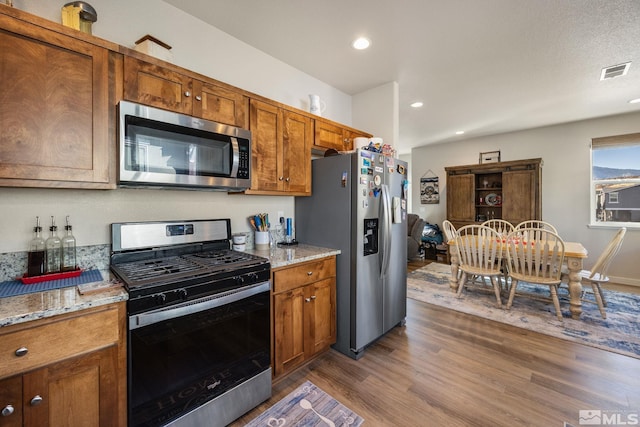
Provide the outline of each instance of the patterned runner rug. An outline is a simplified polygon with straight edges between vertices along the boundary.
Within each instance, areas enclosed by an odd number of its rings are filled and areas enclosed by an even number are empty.
[[[332,427],[358,427],[363,423],[363,419],[355,413],[346,407],[309,381],[308,380],[295,390],[247,424],[245,427],[257,427],[261,426],[270,427],[299,427],[306,426],[323,427],[327,426]]]
[[[510,310],[499,309],[496,305],[495,294],[491,291],[484,292],[480,289],[465,290],[460,300],[449,287],[450,265],[432,263],[408,274],[407,282],[409,298],[549,335],[640,358],[640,295],[617,292],[603,289],[608,306],[606,307],[607,319],[602,319],[596,304],[583,303],[581,319],[576,321],[570,317],[568,289],[563,285],[559,290],[560,304],[563,315],[563,321],[558,320],[552,303],[517,295]],[[546,296],[549,288],[520,283],[517,290],[538,293]],[[590,286],[584,288],[587,292],[586,298],[593,300]],[[503,295],[503,304],[507,303],[507,296]]]

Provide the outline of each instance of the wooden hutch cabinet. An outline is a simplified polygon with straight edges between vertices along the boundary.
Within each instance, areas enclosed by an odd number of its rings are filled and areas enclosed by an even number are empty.
[[[489,219],[504,219],[515,225],[522,221],[532,219],[542,219],[541,198],[541,187],[542,159],[533,159],[483,164],[446,167],[447,179],[447,219],[453,223],[456,228],[466,225],[484,222]]]

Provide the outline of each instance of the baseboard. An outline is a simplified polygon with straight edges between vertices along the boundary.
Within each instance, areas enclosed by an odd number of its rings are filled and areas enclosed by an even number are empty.
[[[625,277],[609,276],[610,282],[612,283],[631,286],[640,287],[640,279],[631,278]]]

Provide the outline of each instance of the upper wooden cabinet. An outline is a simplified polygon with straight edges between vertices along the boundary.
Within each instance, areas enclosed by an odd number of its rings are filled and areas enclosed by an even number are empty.
[[[302,196],[311,194],[311,148],[313,137],[313,122],[311,118],[269,103],[250,99],[250,129],[252,133],[252,182],[251,189],[246,191],[246,194],[269,194]]]
[[[213,80],[199,79],[163,66],[143,61],[129,56],[124,56],[124,99],[131,101],[226,124],[246,128],[248,124],[247,120],[248,98],[240,91],[235,91]]]
[[[344,127],[320,118],[315,119],[315,129],[314,148],[323,149],[334,149],[338,151],[346,151],[353,150],[354,146],[354,139],[357,137],[371,137],[371,135],[365,133],[354,129]]]
[[[541,198],[541,187],[542,159],[537,159],[524,160],[474,165],[457,166],[445,168],[447,175],[447,218],[457,227],[470,224],[480,223],[488,219],[504,219],[515,225],[525,220],[534,219],[542,219]]]
[[[46,23],[36,25],[21,19],[32,16],[9,9],[0,9],[0,129],[0,185],[20,187],[105,188],[115,188],[115,168],[110,165],[111,155],[115,155],[114,133],[111,129],[113,114],[110,107],[109,67],[110,49],[49,29]]]

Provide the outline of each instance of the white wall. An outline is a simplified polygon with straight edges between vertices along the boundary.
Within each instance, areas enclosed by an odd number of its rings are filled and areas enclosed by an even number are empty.
[[[383,142],[395,146],[399,140],[399,87],[397,82],[389,82],[389,83],[376,87],[353,96],[353,126],[359,129],[366,130],[375,136],[383,139]]]
[[[500,150],[503,161],[533,158],[542,158],[544,163],[542,171],[542,219],[554,224],[563,238],[568,241],[579,241],[588,249],[590,256],[585,262],[585,267],[590,267],[612,237],[616,230],[603,228],[589,228],[590,212],[590,143],[592,138],[639,132],[640,128],[640,113],[633,113],[503,134],[463,140],[458,142],[431,145],[413,149],[411,175],[412,187],[413,211],[429,222],[440,224],[446,217],[446,175],[443,167],[478,163],[478,153]],[[628,230],[628,232],[620,252],[610,267],[610,274],[620,283],[640,285],[640,264],[637,257],[640,252],[640,230]],[[440,177],[440,203],[434,205],[420,204],[419,179],[429,168]]]
[[[97,10],[98,20],[91,29],[95,36],[132,48],[135,41],[146,34],[150,34],[172,46],[173,60],[175,64],[294,107],[308,110],[308,93],[318,94],[328,104],[323,116],[348,125],[351,125],[351,97],[314,78],[291,67],[159,0],[134,2],[121,0],[91,0],[90,4]],[[118,189],[109,191],[95,190],[33,189],[0,188],[0,253],[25,251],[31,236],[36,214],[40,216],[47,230],[50,215],[54,215],[61,226],[66,215],[70,215],[77,241],[79,246],[110,243],[109,224],[123,221],[222,218],[231,218],[233,232],[248,230],[247,216],[260,212],[266,212],[275,219],[279,210],[291,218],[294,213],[294,198],[287,196],[258,196],[228,195],[223,192]],[[60,10],[65,2],[47,1],[14,0],[15,7],[56,22],[61,22]]]

